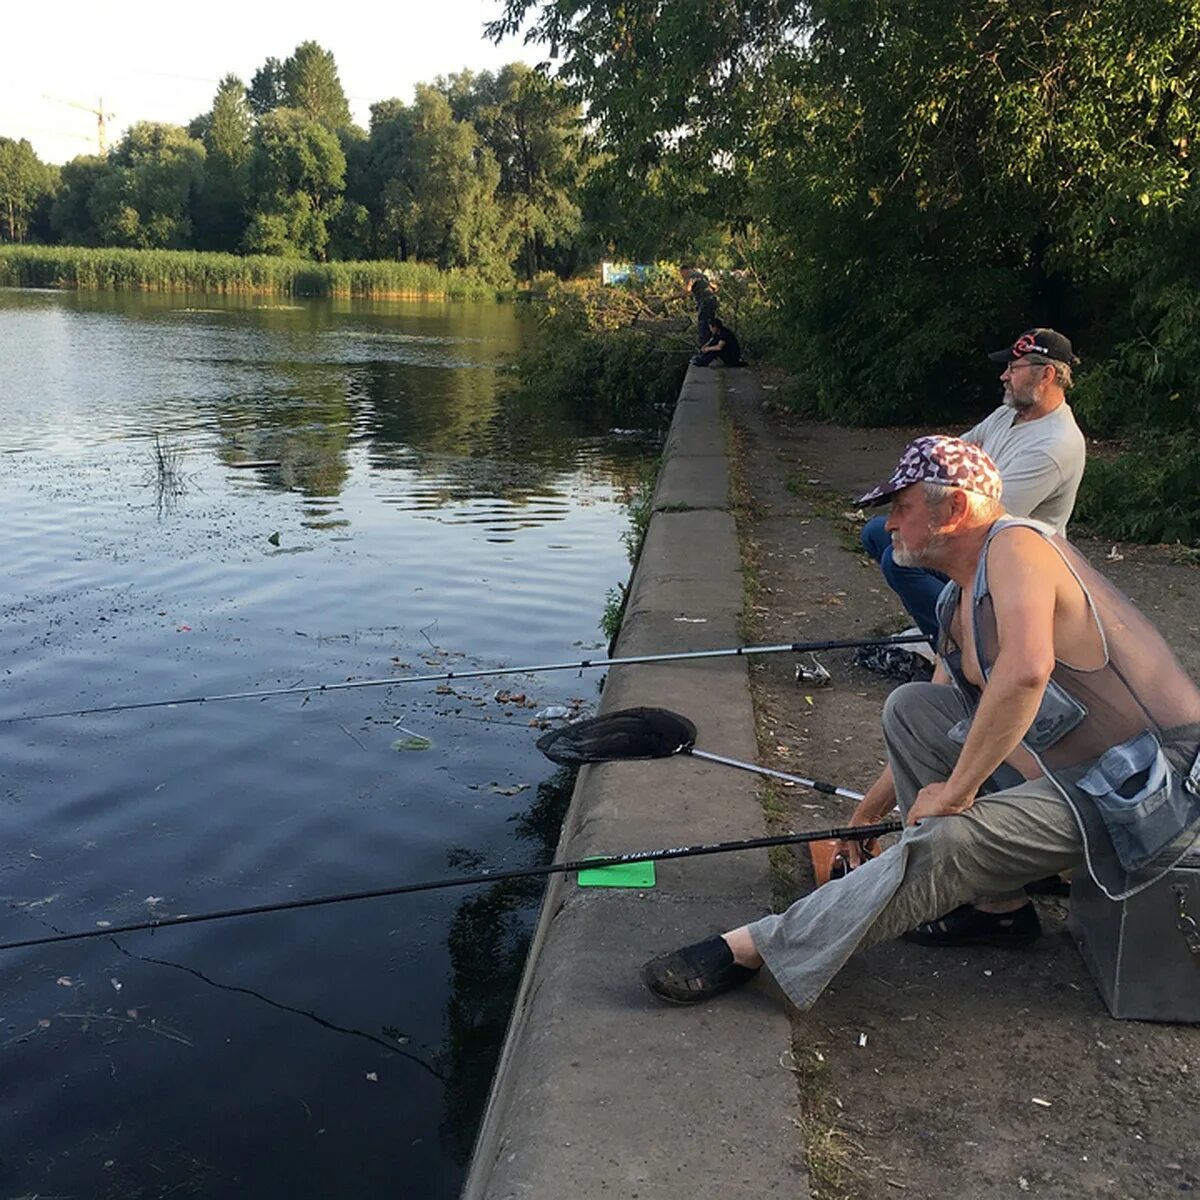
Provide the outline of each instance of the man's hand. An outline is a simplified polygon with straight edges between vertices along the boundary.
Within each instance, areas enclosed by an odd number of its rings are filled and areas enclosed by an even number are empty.
[[[851,839],[839,840],[835,845],[832,862],[835,873],[839,859],[845,864],[844,869],[839,873],[844,874],[860,866],[869,859],[877,856],[879,852],[879,843],[877,839]]]
[[[921,789],[907,815],[906,824],[912,826],[925,817],[956,815],[967,810],[974,802],[974,795],[964,795],[956,789],[951,789],[947,782],[934,782]]]
[[[856,808],[849,821],[850,826],[872,825],[883,821],[895,805],[895,791],[890,767],[885,767],[878,779],[874,782]],[[834,849],[834,861],[841,857],[849,871],[863,864],[869,858],[879,853],[878,840],[843,839],[836,842]]]
[[[842,839],[835,842],[833,860],[835,867],[839,858],[846,864],[842,874],[852,870],[879,854],[879,842],[877,838],[869,839]],[[850,826],[874,825],[880,819],[856,810],[849,822]]]

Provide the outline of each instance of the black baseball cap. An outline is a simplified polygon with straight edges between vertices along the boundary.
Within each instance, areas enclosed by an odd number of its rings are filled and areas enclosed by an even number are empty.
[[[1032,354],[1039,355],[1052,360],[1070,364],[1078,364],[1080,360],[1074,353],[1070,340],[1065,336],[1050,328],[1039,327],[1030,329],[1021,334],[1009,348],[987,354],[988,360],[999,363],[1011,363]]]

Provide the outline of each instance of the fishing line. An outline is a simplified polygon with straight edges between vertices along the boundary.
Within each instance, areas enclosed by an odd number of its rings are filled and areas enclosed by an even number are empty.
[[[252,988],[219,982],[196,968],[183,964],[136,953],[123,946],[113,938],[113,944],[119,952],[129,958],[148,964],[171,968],[188,974],[215,989],[254,998],[278,1010],[303,1017],[330,1031],[353,1036],[376,1044],[389,1053],[402,1057],[423,1069],[445,1086],[448,1082],[446,1076],[419,1055],[381,1037],[366,1031],[339,1025],[310,1010],[300,1008],[274,999]]]
[[[551,863],[540,867],[478,872],[470,875],[447,877],[389,887],[315,897],[117,925],[107,925],[90,930],[54,934],[0,944],[1,951],[112,936],[141,931],[156,931],[177,926],[443,889],[491,883],[513,879],[534,878],[583,870],[595,870],[634,863],[662,861],[828,840],[866,840],[901,831],[901,822],[893,820],[874,824],[715,843],[708,843]]]
[[[0,724],[10,724],[75,716],[83,716],[228,701],[338,692],[360,689],[569,670],[597,669],[617,666],[673,662],[725,657],[740,657],[790,652],[794,653],[891,645],[902,645],[928,641],[924,634],[903,634],[884,638],[830,640],[660,654],[601,658],[562,662],[351,681],[186,697],[1,717]]]

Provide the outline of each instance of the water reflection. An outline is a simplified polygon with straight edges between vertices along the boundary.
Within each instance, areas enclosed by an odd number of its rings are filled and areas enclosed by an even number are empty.
[[[492,1076],[506,1030],[512,1002],[523,971],[532,930],[528,916],[545,888],[544,878],[505,880],[462,902],[451,924],[448,942],[452,974],[452,992],[447,1008],[444,1059],[447,1088],[440,1130],[450,1155],[461,1165],[467,1162],[485,1105]],[[537,788],[536,798],[527,811],[514,819],[516,836],[533,843],[538,863],[550,862],[574,786],[577,769],[563,767]]]
[[[520,402],[497,387],[499,363],[521,336],[522,315],[502,306],[318,304],[267,306],[233,299],[0,293],[0,341],[6,352],[0,467],[0,648],[6,713],[56,710],[382,675],[422,661],[434,640],[458,661],[488,665],[566,660],[573,645],[594,643],[604,592],[626,573],[621,497],[653,452],[655,440],[610,436],[609,415]],[[539,880],[234,921],[121,939],[133,959],[105,940],[0,957],[0,1195],[311,1197],[392,1195],[397,1171],[421,1197],[453,1200],[506,1020],[541,885]],[[444,873],[448,846],[495,864],[548,857],[570,783],[549,776],[523,712],[480,725],[494,688],[457,698],[431,686],[35,723],[5,731],[0,767],[3,895],[26,906],[0,905],[0,940],[28,934],[34,922],[75,929],[162,912],[191,912],[372,887]],[[586,685],[561,675],[519,680],[539,706],[567,702]],[[397,754],[395,720],[433,740],[424,754]],[[154,438],[179,449],[180,491],[158,467]]]

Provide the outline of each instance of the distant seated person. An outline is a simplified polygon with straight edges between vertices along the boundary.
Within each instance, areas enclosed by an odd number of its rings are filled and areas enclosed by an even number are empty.
[[[715,317],[709,321],[709,338],[699,353],[691,359],[693,365],[705,367],[709,366],[718,358],[727,366],[738,367],[747,365],[742,361],[740,346],[736,334]]]
[[[1072,385],[1072,365],[1079,363],[1068,338],[1049,328],[1033,328],[1022,334],[1009,348],[987,355],[991,361],[1006,364],[1002,374],[1003,404],[961,438],[982,448],[998,467],[1003,484],[1003,506],[1010,515],[1042,521],[1064,538],[1084,469],[1086,452],[1085,440],[1066,401],[1065,393]],[[903,547],[895,548],[884,517],[875,517],[865,525],[861,535],[863,547],[880,565],[887,584],[896,592],[922,632],[932,640],[937,632],[936,603],[947,578],[937,571],[912,565]]]

